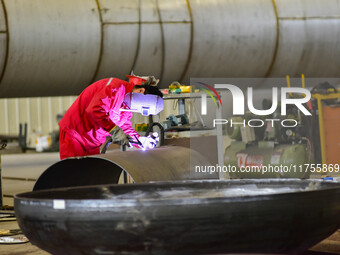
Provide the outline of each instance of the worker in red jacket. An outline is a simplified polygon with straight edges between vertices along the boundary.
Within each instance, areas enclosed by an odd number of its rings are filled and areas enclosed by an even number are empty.
[[[106,140],[112,130],[117,136],[126,141],[128,137],[134,141],[133,145],[138,148],[142,147],[146,149],[147,143],[153,138],[147,137],[141,137],[133,128],[130,120],[132,116],[132,112],[139,112],[145,115],[156,114],[164,109],[162,94],[156,86],[159,81],[152,77],[126,76],[129,78],[129,82],[115,78],[109,78],[100,80],[88,86],[79,96],[67,111],[63,117],[59,124],[60,128],[60,158],[63,159],[70,157],[92,155],[100,153],[100,147]]]

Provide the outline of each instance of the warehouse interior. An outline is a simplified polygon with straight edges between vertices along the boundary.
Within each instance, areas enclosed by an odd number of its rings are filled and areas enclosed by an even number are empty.
[[[276,254],[321,255],[340,254],[340,75],[340,0],[57,0],[0,0],[0,255],[154,254],[199,255],[238,254]]]

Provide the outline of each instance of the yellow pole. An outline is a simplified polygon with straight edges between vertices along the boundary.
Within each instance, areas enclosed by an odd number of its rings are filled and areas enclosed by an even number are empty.
[[[289,75],[286,75],[287,85],[288,88],[292,87],[291,86],[290,82],[290,78]]]
[[[304,74],[301,75],[302,81],[302,88],[305,88],[305,78]]]
[[[291,86],[290,79],[289,75],[286,75],[287,85],[288,88],[292,87]],[[293,97],[292,93],[289,93],[290,97],[293,98]]]

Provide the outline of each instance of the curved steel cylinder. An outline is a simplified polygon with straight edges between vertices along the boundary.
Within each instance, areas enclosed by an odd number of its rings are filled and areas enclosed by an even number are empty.
[[[171,181],[182,180],[205,179],[218,179],[218,174],[200,173],[195,172],[195,166],[209,166],[209,162],[200,154],[187,148],[175,146],[168,147],[162,147],[151,150],[144,151],[138,150],[122,152],[118,151],[89,157],[73,158],[60,161],[50,167],[40,176],[35,185],[33,190],[38,190],[65,187],[83,186],[90,185],[117,184],[122,172],[126,172],[134,183],[140,183],[154,181]]]
[[[55,255],[102,254],[206,254],[255,253],[296,254],[306,250],[335,232],[340,226],[340,184],[336,183],[308,180],[266,180],[192,181],[167,183],[158,183],[85,187],[40,191],[15,195],[15,213],[20,227],[31,243]]]
[[[340,7],[339,0],[317,0],[313,1],[297,0],[153,0],[73,0],[0,0],[0,97],[77,95],[90,83],[101,78],[113,76],[123,78],[133,70],[138,74],[150,74],[161,78],[161,86],[168,86],[171,81],[178,80],[188,83],[189,77],[275,77],[287,75],[300,76],[302,72],[308,77],[340,77],[340,39],[339,35],[340,17]]]

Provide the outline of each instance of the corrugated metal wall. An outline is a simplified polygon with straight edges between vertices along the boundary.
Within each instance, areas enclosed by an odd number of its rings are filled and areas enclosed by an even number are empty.
[[[63,114],[76,99],[76,96],[68,96],[66,97],[50,97],[28,98],[22,98],[0,99],[0,135],[18,135],[19,131],[19,123],[28,123],[28,134],[38,132],[43,134],[47,134],[55,130],[58,130],[57,114]]]
[[[19,135],[19,123],[28,123],[28,134],[36,133],[47,134],[55,130],[59,130],[57,118],[57,114],[63,114],[75,100],[78,96],[68,96],[64,97],[49,97],[27,98],[22,98],[0,99],[0,135]],[[178,107],[175,100],[167,100],[165,103],[165,110],[161,113],[159,117],[154,117],[155,121],[164,120],[170,114],[177,114]],[[148,123],[148,117],[145,117],[139,114],[134,114],[132,119],[133,127],[135,123]]]

